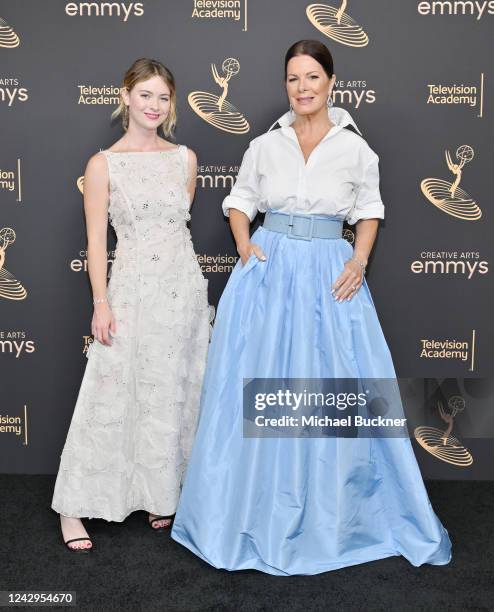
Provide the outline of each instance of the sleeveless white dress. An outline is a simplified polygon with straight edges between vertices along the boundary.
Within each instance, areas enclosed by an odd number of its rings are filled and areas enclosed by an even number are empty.
[[[116,320],[117,330],[110,347],[95,340],[90,347],[86,368],[61,459],[51,507],[59,513],[73,517],[103,518],[109,521],[122,521],[134,510],[144,510],[161,516],[175,513],[181,485],[196,429],[202,382],[209,340],[210,320],[207,286],[195,254],[188,227],[190,200],[186,187],[188,167],[186,146],[181,145],[165,151],[145,152],[103,152],[108,162],[110,181],[109,219],[116,232],[118,241],[108,287],[108,299]]]

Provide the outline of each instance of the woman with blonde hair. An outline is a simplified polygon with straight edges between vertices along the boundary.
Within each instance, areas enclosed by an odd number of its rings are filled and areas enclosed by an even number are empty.
[[[200,393],[209,337],[209,312],[206,282],[196,258],[187,224],[196,184],[196,156],[190,148],[170,143],[176,122],[176,90],[173,75],[161,62],[145,58],[135,61],[124,76],[120,105],[112,116],[121,116],[125,134],[109,148],[90,157],[84,175],[84,199],[88,244],[88,267],[94,302],[92,324],[93,342],[88,353],[88,360],[61,460],[51,507],[60,514],[64,544],[72,551],[89,553],[93,545],[80,519],[84,517],[123,521],[132,511],[143,510],[149,513],[149,525],[158,532],[171,526],[197,422]],[[107,288],[107,219],[116,231],[118,241],[110,279]],[[157,135],[160,128],[165,138]]]

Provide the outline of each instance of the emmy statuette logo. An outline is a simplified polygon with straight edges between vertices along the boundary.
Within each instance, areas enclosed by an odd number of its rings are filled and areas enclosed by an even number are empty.
[[[15,48],[19,46],[20,40],[18,36],[13,29],[4,19],[0,17],[0,48]]]
[[[474,151],[472,147],[468,145],[461,145],[456,151],[457,164],[453,162],[449,151],[445,151],[446,162],[449,169],[456,178],[452,183],[441,179],[433,178],[424,179],[421,183],[421,191],[428,200],[432,204],[444,212],[450,215],[463,220],[472,221],[478,220],[482,215],[482,211],[472,197],[459,186],[462,176],[462,168],[474,158]]]
[[[221,96],[216,95],[208,92],[197,91],[189,93],[188,100],[189,104],[196,114],[208,123],[221,130],[234,134],[246,134],[250,129],[249,124],[241,112],[226,99],[228,92],[229,82],[231,78],[239,73],[240,69],[240,65],[238,60],[234,58],[226,58],[222,64],[222,69],[224,76],[220,76],[215,64],[211,64],[212,72],[214,80],[223,90]]]
[[[0,230],[0,298],[3,298],[13,300],[22,300],[26,298],[27,292],[20,282],[8,271],[4,267],[6,249],[10,244],[15,243],[16,235],[13,229],[5,227]]]
[[[354,244],[355,238],[355,234],[352,230],[348,228],[343,228],[342,238],[346,240],[352,245]]]
[[[438,400],[438,411],[443,421],[447,424],[447,428],[443,431],[437,428],[425,426],[420,426],[414,429],[414,433],[418,443],[428,452],[439,459],[447,463],[460,467],[469,467],[473,462],[473,458],[471,454],[452,433],[454,419],[458,413],[463,411],[465,407],[465,401],[463,397],[456,395],[448,399],[448,408],[444,409],[442,401]]]
[[[315,27],[326,36],[339,43],[348,46],[360,48],[368,45],[369,39],[363,28],[356,23],[352,17],[345,13],[348,4],[347,0],[342,0],[338,8],[324,4],[311,4],[307,7],[306,12],[307,17],[314,27]]]

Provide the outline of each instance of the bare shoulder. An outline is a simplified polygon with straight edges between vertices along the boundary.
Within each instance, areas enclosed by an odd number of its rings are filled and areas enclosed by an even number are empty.
[[[191,149],[187,147],[187,160],[189,171],[190,171],[190,175],[194,176],[197,172],[197,156],[194,150]]]
[[[107,190],[109,180],[109,174],[108,163],[104,152],[100,151],[92,155],[89,159],[86,166],[84,177],[84,185],[89,189]]]
[[[90,171],[88,172],[99,174],[101,173],[106,174],[108,173],[108,166],[107,162],[106,157],[103,151],[99,151],[91,156],[88,161],[86,167],[86,172]]]
[[[194,150],[188,147],[186,147],[187,151],[187,155],[189,164],[196,164],[197,162],[197,156]]]

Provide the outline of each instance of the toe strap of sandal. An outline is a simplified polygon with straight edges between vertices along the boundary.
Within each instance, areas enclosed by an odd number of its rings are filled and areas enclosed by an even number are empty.
[[[162,520],[173,520],[174,516],[175,518],[175,512],[174,514],[165,516],[157,516],[152,519],[149,520],[149,524],[150,522],[151,526],[154,522]]]
[[[67,545],[73,542],[80,541],[84,540],[91,541],[89,537],[81,537],[77,538],[71,539],[65,542],[66,546]]]

